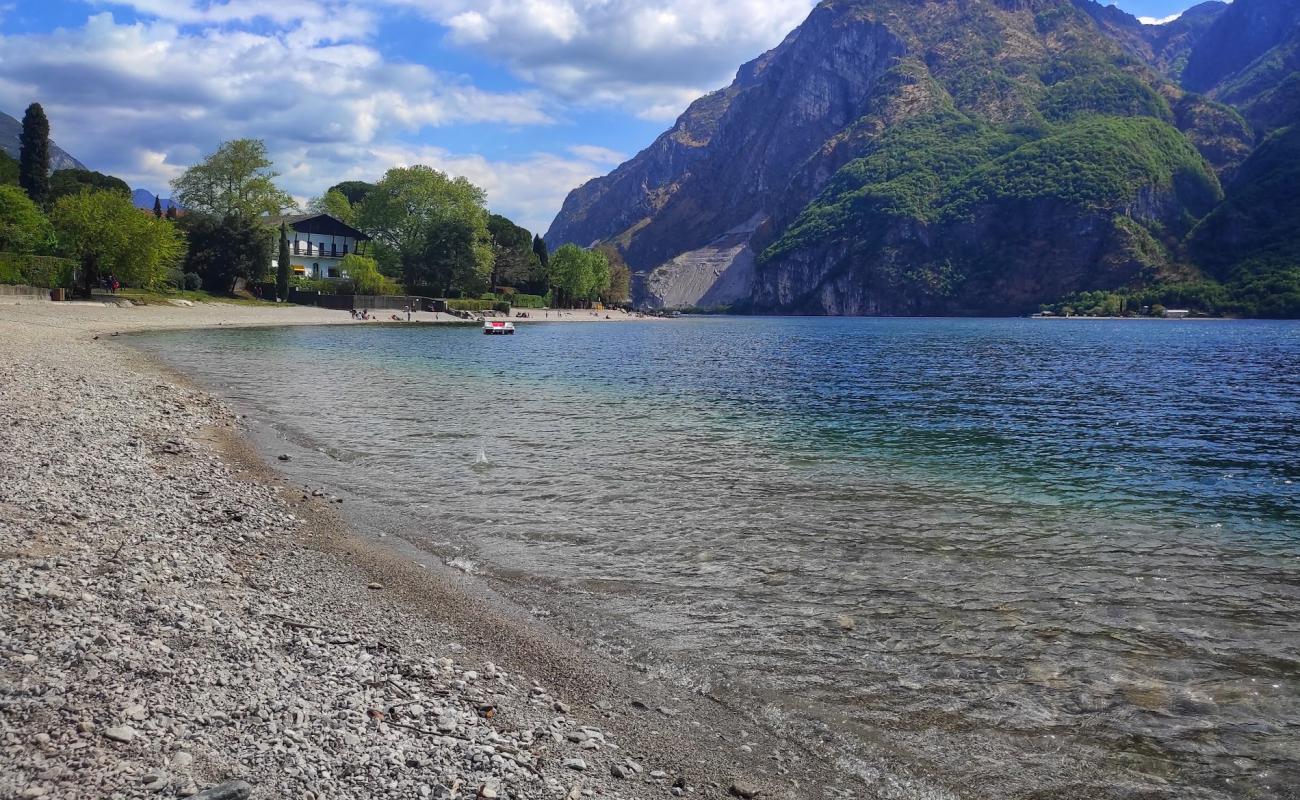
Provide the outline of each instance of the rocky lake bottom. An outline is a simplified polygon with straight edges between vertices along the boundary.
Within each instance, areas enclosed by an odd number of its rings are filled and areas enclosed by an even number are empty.
[[[463,330],[314,328],[150,335],[135,342],[246,413],[264,457],[290,456],[282,469],[294,480],[340,496],[352,525],[404,543],[492,587],[555,629],[683,693],[713,698],[832,755],[845,779],[881,797],[1088,797],[1283,798],[1300,782],[1300,626],[1300,431],[1300,327],[1292,323],[969,320],[701,319],[669,324],[532,327],[505,341]]]

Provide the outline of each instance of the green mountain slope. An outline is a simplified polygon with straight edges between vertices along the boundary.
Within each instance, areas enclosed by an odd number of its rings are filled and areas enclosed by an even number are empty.
[[[546,238],[553,244],[606,242],[617,248],[633,270],[637,300],[654,305],[726,305],[757,311],[833,314],[1018,314],[1084,291],[1210,299],[1219,310],[1263,308],[1238,296],[1255,273],[1239,248],[1211,254],[1218,219],[1227,220],[1247,187],[1265,185],[1280,168],[1260,144],[1270,130],[1299,122],[1295,0],[1242,0],[1204,3],[1169,25],[1147,26],[1120,10],[1084,0],[824,0],[780,46],[741,68],[734,84],[695,103],[659,141],[607,176],[573,191]],[[1271,276],[1293,254],[1288,243],[1270,240]],[[1261,238],[1283,235],[1260,222]]]
[[[1262,316],[1300,317],[1300,190],[1300,124],[1270,134],[1242,166],[1224,202],[1197,225],[1190,238],[1192,254],[1199,264],[1228,286],[1241,313]]]

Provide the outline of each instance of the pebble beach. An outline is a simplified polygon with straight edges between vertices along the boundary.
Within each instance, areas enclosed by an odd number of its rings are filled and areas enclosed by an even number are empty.
[[[0,308],[0,624],[0,798],[501,798],[828,797],[815,747],[787,743],[752,714],[608,662],[476,585],[344,524],[338,511],[347,499],[286,482],[242,438],[240,418],[219,401],[124,345],[118,333],[159,328],[355,323],[345,312],[201,303],[193,307],[33,303]]]

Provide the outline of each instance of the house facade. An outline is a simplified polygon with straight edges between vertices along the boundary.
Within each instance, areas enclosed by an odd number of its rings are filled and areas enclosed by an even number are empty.
[[[328,214],[265,216],[264,222],[278,231],[282,223],[286,226],[289,246],[291,275],[308,278],[342,280],[348,277],[341,266],[342,259],[351,252],[365,256],[370,237]],[[272,269],[278,269],[278,244],[272,262]]]

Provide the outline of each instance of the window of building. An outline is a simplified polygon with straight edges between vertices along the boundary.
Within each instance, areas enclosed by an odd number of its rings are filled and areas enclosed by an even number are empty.
[[[320,278],[320,263],[313,263],[312,268],[312,272],[313,278]]]
[[[337,268],[329,267],[327,273],[329,278],[338,278],[339,276]]]

